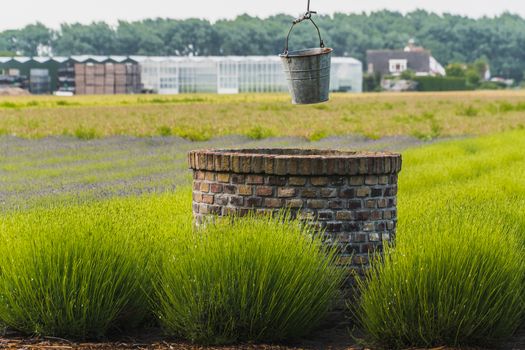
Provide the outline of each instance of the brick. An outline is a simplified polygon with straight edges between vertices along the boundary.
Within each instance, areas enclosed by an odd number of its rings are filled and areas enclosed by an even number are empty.
[[[268,176],[267,180],[266,178],[266,182],[268,185],[277,186],[285,186],[287,182],[287,178],[286,177],[272,176]]]
[[[377,185],[379,181],[377,176],[369,175],[370,176],[366,176],[365,180],[365,184],[368,185]]]
[[[240,168],[242,173],[250,173],[251,171],[251,158],[249,158],[245,156],[242,156],[240,160]]]
[[[343,227],[342,223],[337,221],[330,221],[329,223],[328,221],[325,228],[327,232],[338,232],[342,231],[342,227]]]
[[[390,241],[390,234],[388,233],[383,233],[382,236],[382,240],[385,241]]]
[[[311,184],[314,186],[324,186],[328,185],[329,181],[328,177],[312,177],[310,180]]]
[[[370,232],[374,231],[376,227],[375,228],[375,223],[372,222],[368,222],[363,224],[363,231]]]
[[[202,182],[204,183],[201,183],[200,187],[200,191],[206,193],[210,191],[210,184],[208,183]]]
[[[278,197],[284,198],[288,198],[296,196],[296,189],[294,188],[285,188],[281,187],[279,188],[278,189]]]
[[[205,177],[206,180],[209,181],[215,181],[216,179],[216,173],[212,172],[206,172]]]
[[[231,183],[234,184],[244,184],[245,182],[245,176],[240,174],[232,174],[231,177]]]
[[[229,196],[225,195],[216,195],[215,198],[215,204],[223,206],[228,204],[229,202]]]
[[[336,238],[337,242],[342,243],[347,243],[351,242],[351,234],[343,232],[344,233],[338,233],[336,236]]]
[[[256,173],[262,173],[264,170],[264,164],[263,157],[261,156],[253,156],[251,160],[251,172]]]
[[[389,176],[383,175],[381,176],[379,176],[378,180],[379,184],[383,185],[387,185],[389,182]]]
[[[395,218],[396,213],[395,210],[385,210],[383,214],[384,218],[388,220],[389,219]]]
[[[264,203],[265,206],[269,208],[281,208],[283,205],[283,200],[275,198],[265,198]]]
[[[261,206],[263,202],[263,198],[257,197],[251,197],[245,199],[245,206],[253,208],[254,207],[259,207]]]
[[[256,184],[254,185],[262,184],[264,183],[264,179],[263,176],[259,175],[248,175],[246,178],[246,184]]]
[[[217,181],[220,182],[225,183],[229,183],[230,179],[230,174],[228,173],[219,173],[217,176]]]
[[[298,170],[298,166],[299,162],[297,158],[291,157],[292,158],[288,159],[288,174],[293,175],[297,175],[299,174]]]
[[[298,173],[301,175],[311,175],[312,171],[311,164],[311,160],[309,159],[299,159],[298,166]]]
[[[351,209],[356,210],[354,209],[359,209],[363,208],[363,206],[361,200],[349,200],[348,203],[348,208]]]
[[[193,201],[198,202],[202,202],[202,193],[198,192],[193,192]]]
[[[361,186],[363,185],[365,181],[365,177],[363,176],[351,176],[349,180],[349,184],[352,186]]]
[[[336,220],[345,221],[349,221],[354,219],[354,217],[353,212],[349,211],[340,211],[336,213]]]
[[[324,188],[320,190],[320,193],[321,197],[326,198],[333,198],[337,196],[337,189],[333,188]]]
[[[340,190],[339,196],[342,198],[355,198],[356,190],[352,188],[344,188]]]
[[[209,214],[218,215],[220,215],[222,210],[222,207],[219,205],[210,205],[208,208],[208,210]]]
[[[364,221],[368,220],[370,216],[370,212],[368,211],[358,211],[356,214],[356,219],[360,221]]]
[[[352,241],[356,243],[362,243],[367,241],[368,237],[369,236],[365,233],[360,232],[356,233],[353,233],[352,236]]]
[[[333,200],[330,200],[329,203],[329,208],[332,209],[345,209],[346,207],[346,205],[344,201],[337,199]]]
[[[208,214],[208,205],[204,204],[200,204],[199,207],[199,213],[202,214]]]
[[[318,190],[316,189],[312,189],[306,188],[301,191],[301,196],[305,198],[314,198],[318,197]]]
[[[224,155],[222,155],[221,160],[220,171],[224,172],[228,172],[231,171],[230,162],[230,156]]]
[[[240,160],[241,156],[239,155],[232,155],[231,158],[231,170],[236,173],[242,172],[241,171]]]
[[[202,202],[208,204],[213,204],[214,202],[214,195],[210,195],[204,194],[202,197]]]
[[[341,176],[333,176],[329,178],[329,185],[334,186],[343,186],[345,182],[345,177]]]
[[[387,229],[389,230],[393,230],[395,227],[395,222],[393,221],[388,221],[387,224]]]
[[[386,208],[388,204],[388,200],[384,198],[382,198],[377,200],[377,204],[378,208]]]
[[[290,200],[286,200],[286,207],[293,209],[298,209],[303,207],[304,203],[304,201],[300,199],[288,199]]]
[[[256,189],[256,195],[259,196],[267,197],[273,195],[273,187],[267,186],[257,186]]]
[[[200,205],[199,203],[193,203],[192,206],[193,213],[195,214],[199,213],[199,209]]]
[[[210,185],[210,189],[212,193],[219,193],[223,192],[223,184],[213,183]]]
[[[369,241],[372,242],[379,242],[381,237],[379,233],[370,233],[369,236]]]
[[[371,191],[371,197],[382,197],[383,195],[383,189],[381,188],[373,188]]]
[[[372,211],[370,216],[371,220],[381,220],[383,215],[381,211],[373,210],[375,211]]]
[[[196,178],[198,180],[204,180],[205,178],[206,172],[202,171],[196,171],[198,172],[194,172],[194,178]]]
[[[219,154],[212,154],[213,160],[213,169],[216,171],[220,171],[221,163],[221,155]]]
[[[253,187],[250,185],[239,185],[238,188],[238,194],[244,196],[251,196],[253,193]]]
[[[274,159],[271,157],[264,157],[263,168],[264,166],[264,172],[267,174],[274,174]]]
[[[237,186],[233,185],[224,185],[223,188],[224,193],[229,194],[236,194],[237,190]]]
[[[304,211],[300,212],[300,218],[303,220],[308,221],[315,220],[315,212],[311,211]]]
[[[328,204],[328,201],[324,200],[315,199],[311,199],[307,201],[307,204],[308,208],[315,209],[322,209],[327,208]]]
[[[353,264],[358,265],[366,265],[369,263],[369,259],[367,255],[354,255],[353,258]]]
[[[356,196],[359,197],[366,197],[370,196],[371,192],[370,188],[366,187],[359,187],[361,188],[357,188],[356,192]]]
[[[341,256],[337,258],[336,264],[340,266],[348,266],[352,264],[352,256]]]
[[[287,158],[285,157],[276,157],[274,160],[274,173],[277,175],[286,175],[287,173]]]
[[[319,211],[317,215],[319,220],[333,220],[334,218],[334,212],[330,210],[326,211]]]
[[[243,206],[244,202],[244,198],[240,196],[231,196],[230,199],[230,204],[234,206]]]
[[[386,223],[384,222],[376,222],[375,228],[376,226],[376,231],[385,231],[386,229]]]
[[[194,181],[193,186],[193,190],[196,191],[200,191],[200,188],[201,182],[198,181]]]
[[[306,183],[306,178],[304,177],[290,177],[288,181],[288,185],[291,186],[304,186]]]
[[[360,174],[364,174],[368,173],[368,159],[366,158],[361,158],[359,161],[359,172]]]
[[[371,209],[376,208],[377,200],[373,199],[370,199],[365,201],[366,207],[366,208],[370,208]]]

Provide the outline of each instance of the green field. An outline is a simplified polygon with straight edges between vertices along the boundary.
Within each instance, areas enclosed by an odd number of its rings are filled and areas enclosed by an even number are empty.
[[[170,319],[160,322],[168,334],[204,343],[282,340],[302,333],[283,324],[269,335],[266,322],[283,322],[278,313],[262,321],[252,311],[269,304],[274,311],[292,299],[289,289],[275,289],[284,304],[269,302],[262,288],[254,299],[246,282],[231,276],[248,265],[219,250],[227,246],[240,249],[234,234],[224,241],[224,227],[209,231],[212,238],[207,244],[180,239],[192,236],[190,174],[185,165],[185,153],[192,148],[244,146],[325,147],[348,149],[399,149],[403,155],[403,169],[399,177],[397,249],[387,249],[387,263],[378,263],[362,288],[364,296],[357,308],[352,308],[361,331],[356,332],[372,344],[394,348],[499,344],[503,349],[522,348],[525,339],[511,336],[525,321],[525,108],[525,93],[517,92],[438,94],[335,95],[331,103],[307,107],[292,107],[284,95],[270,95],[146,97],[96,97],[67,99],[25,97],[0,99],[0,127],[5,135],[0,137],[0,251],[0,265],[16,262],[11,269],[0,269],[0,300],[5,300],[5,291],[23,287],[25,307],[17,311],[0,306],[0,321],[25,331],[58,336],[101,335],[124,318],[103,311],[139,309],[138,317],[150,313]],[[60,256],[67,256],[74,265],[76,256],[95,264],[113,264],[127,272],[120,285],[135,292],[117,295],[106,304],[96,303],[93,314],[83,316],[82,323],[72,324],[71,313],[78,311],[74,303],[91,299],[90,293],[111,293],[99,279],[88,280],[98,288],[84,290],[75,282],[90,271],[79,270],[71,285],[58,290],[41,278],[36,286],[27,267],[48,268],[62,262]],[[280,266],[292,276],[296,272],[269,253],[288,246],[271,236],[281,228],[259,222],[234,228],[258,251],[269,251],[250,266],[251,272],[268,279],[277,270],[267,270],[262,266]],[[195,293],[215,293],[206,287],[226,281],[246,284],[238,293],[217,293],[211,304],[184,303],[191,287]],[[198,265],[182,251],[174,255],[185,268],[155,270],[145,261],[173,262],[163,252],[175,239],[188,245],[186,250],[202,257]],[[136,285],[169,280],[172,289],[183,280],[187,289],[171,295],[167,289],[155,289],[162,301],[150,304]],[[127,259],[113,259],[120,244],[130,251]],[[269,231],[251,242],[250,226]],[[39,260],[25,260],[35,245],[41,247]],[[215,281],[212,270],[233,272]],[[61,308],[56,317],[47,317],[53,308]],[[311,320],[312,314],[292,314],[296,317]],[[287,136],[283,139],[254,140],[271,136]],[[241,314],[254,323],[238,322]],[[313,266],[320,261],[303,261],[304,266]],[[110,279],[116,277],[105,270],[100,273]],[[291,314],[302,307],[296,305],[285,313]],[[107,248],[99,252],[97,247],[102,241]],[[160,134],[164,137],[128,137]],[[202,141],[180,140],[177,135]],[[263,286],[268,281],[261,278],[256,284]],[[147,259],[138,247],[152,255]],[[323,139],[313,143],[303,138]],[[308,291],[306,276],[302,288]],[[231,324],[231,328],[217,327],[222,324]],[[252,260],[239,253],[239,259]],[[194,275],[183,275],[193,268]],[[379,141],[372,139],[396,135]],[[32,320],[20,325],[20,319]],[[294,254],[290,247],[282,250]],[[278,285],[291,286],[281,280]]]
[[[525,92],[518,91],[494,92],[413,93],[401,94],[364,94],[360,95],[334,94],[330,103],[310,106],[291,106],[288,95],[278,94],[217,96],[213,95],[146,96],[97,96],[65,98],[49,97],[22,97],[0,98],[0,133],[28,138],[40,138],[52,135],[71,135],[83,139],[119,135],[145,136],[158,135],[174,135],[193,140],[206,140],[214,136],[229,135],[245,135],[255,139],[273,136],[296,136],[314,140],[333,135],[359,134],[372,138],[396,135],[409,135],[426,140],[441,137],[465,135],[479,135],[525,127]]]

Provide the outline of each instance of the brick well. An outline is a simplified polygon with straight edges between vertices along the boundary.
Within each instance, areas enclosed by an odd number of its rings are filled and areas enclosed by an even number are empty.
[[[244,149],[240,150],[202,150],[189,152],[189,163],[193,173],[193,211],[197,225],[201,223],[209,216],[244,215],[250,212],[269,213],[286,208],[303,220],[325,231],[327,242],[336,242],[340,247],[340,261],[355,270],[360,271],[369,264],[369,253],[382,250],[384,241],[394,241],[397,221],[397,181],[402,162],[401,155],[383,152],[379,153],[347,152],[327,150],[273,149]]]

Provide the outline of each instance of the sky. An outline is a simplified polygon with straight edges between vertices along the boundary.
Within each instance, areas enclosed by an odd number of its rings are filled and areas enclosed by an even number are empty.
[[[30,23],[39,21],[52,28],[58,28],[61,23],[104,21],[115,25],[119,19],[128,20],[138,20],[146,18],[165,17],[181,19],[190,17],[205,18],[213,21],[224,18],[233,18],[240,14],[246,13],[262,17],[266,17],[273,14],[282,13],[297,15],[305,11],[307,0],[223,0],[219,1],[213,0],[149,0],[145,1],[129,0],[21,0],[11,1],[5,0],[7,3],[0,8],[0,30],[20,28]],[[405,13],[418,8],[439,13],[453,13],[477,18],[485,15],[492,16],[500,14],[506,11],[519,14],[525,18],[525,0],[378,0],[357,1],[351,0],[312,0],[311,9],[323,14],[331,14],[335,12],[368,12],[385,8]]]

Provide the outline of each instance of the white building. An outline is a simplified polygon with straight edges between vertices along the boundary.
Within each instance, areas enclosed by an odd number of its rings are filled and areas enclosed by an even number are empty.
[[[144,89],[161,94],[191,93],[195,92],[228,94],[256,92],[280,92],[287,91],[287,84],[280,58],[276,56],[245,56],[205,57],[154,57],[134,56],[130,58],[140,63],[142,82]],[[331,91],[362,92],[362,63],[354,58],[333,57],[332,61],[331,76]]]

